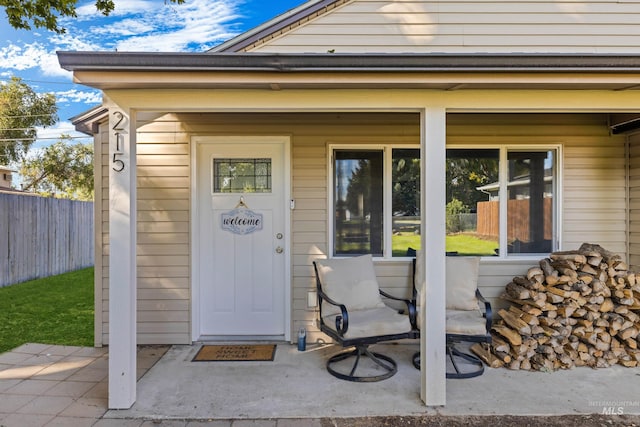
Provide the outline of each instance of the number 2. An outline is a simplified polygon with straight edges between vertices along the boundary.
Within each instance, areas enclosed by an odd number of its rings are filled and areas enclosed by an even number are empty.
[[[124,123],[125,118],[122,112],[118,111],[116,111],[112,114],[118,119],[117,122],[113,125],[112,129],[115,130],[124,130]]]

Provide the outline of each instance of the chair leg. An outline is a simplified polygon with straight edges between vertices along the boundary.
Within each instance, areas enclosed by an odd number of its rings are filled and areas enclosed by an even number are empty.
[[[340,353],[331,357],[328,361],[326,367],[330,374],[340,379],[355,382],[374,382],[383,380],[392,377],[397,371],[397,364],[393,359],[385,355],[378,353],[369,351],[367,345],[359,345],[353,350]],[[362,357],[367,357],[386,372],[379,375],[355,375]],[[341,372],[334,368],[334,364],[350,358],[355,358],[354,362],[348,374]]]
[[[451,379],[464,379],[476,377],[482,375],[484,371],[484,365],[481,360],[473,355],[457,350],[453,344],[447,344],[447,354],[453,365],[455,372],[446,372],[446,378]],[[461,371],[456,361],[456,357],[463,359],[470,364],[476,368],[470,371],[465,372]],[[420,351],[413,354],[412,363],[416,369],[420,369]]]
[[[447,371],[446,378],[459,379],[464,379],[476,377],[482,375],[484,371],[484,364],[479,358],[471,354],[465,353],[457,350],[453,344],[447,345],[447,352],[456,373],[448,372]],[[456,361],[456,357],[464,360],[476,368],[470,371],[464,372],[460,370]]]

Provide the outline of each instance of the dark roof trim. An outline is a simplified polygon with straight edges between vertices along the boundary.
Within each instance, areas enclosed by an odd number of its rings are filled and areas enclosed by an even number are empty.
[[[330,7],[335,3],[341,2],[344,0],[316,0],[315,2],[311,1],[280,15],[260,26],[241,34],[234,38],[210,50],[210,52],[238,52],[266,37],[283,30],[290,26],[298,24],[303,20],[325,9]]]
[[[71,118],[70,121],[75,126],[75,130],[92,136],[99,132],[98,126],[100,121],[108,117],[108,108],[101,105],[98,105]]]
[[[125,52],[76,52],[62,51],[57,53],[62,68],[71,71],[234,71],[245,72],[255,71],[272,72],[640,72],[640,55],[595,54],[591,55],[577,54],[573,55],[561,54],[285,54],[253,53],[174,53],[152,52],[147,53]]]

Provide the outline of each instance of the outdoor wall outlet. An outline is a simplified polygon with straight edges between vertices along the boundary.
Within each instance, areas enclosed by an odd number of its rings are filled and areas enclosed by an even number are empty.
[[[308,294],[308,300],[307,302],[308,308],[315,308],[317,305],[317,295],[315,291],[309,291]]]

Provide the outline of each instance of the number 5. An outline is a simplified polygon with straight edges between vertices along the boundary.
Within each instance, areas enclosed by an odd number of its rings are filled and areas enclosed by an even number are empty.
[[[117,169],[116,167],[112,167],[113,170],[117,172],[119,172],[123,171],[125,167],[125,163],[120,159],[118,159],[115,157],[119,154],[115,153],[113,155],[113,159],[112,163],[119,165],[119,166]]]

